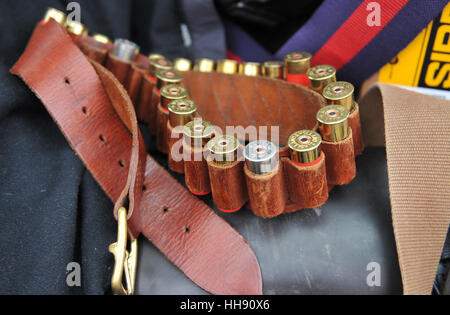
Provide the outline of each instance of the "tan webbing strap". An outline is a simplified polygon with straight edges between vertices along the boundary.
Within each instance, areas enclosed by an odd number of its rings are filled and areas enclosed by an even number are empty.
[[[390,196],[393,225],[403,283],[404,294],[430,294],[450,221],[450,102],[430,96],[416,93],[391,85],[379,84],[371,89],[361,100],[361,116],[365,140],[368,145],[383,145],[383,116],[387,156]]]

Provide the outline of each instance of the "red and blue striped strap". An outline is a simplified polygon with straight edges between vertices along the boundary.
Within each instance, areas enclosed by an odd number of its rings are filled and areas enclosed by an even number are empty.
[[[443,9],[448,4],[448,0],[338,0],[326,0],[303,27],[289,39],[277,53],[271,54],[252,38],[235,25],[228,21],[224,22],[226,30],[227,44],[229,51],[229,56],[239,60],[254,61],[261,62],[272,59],[282,59],[285,54],[295,51],[307,51],[313,53],[312,65],[329,64],[336,67],[340,79],[345,80],[358,84],[377,71],[394,57],[416,37]],[[369,4],[373,2],[379,3],[381,11],[381,22],[379,26],[370,26],[367,22],[368,15],[371,13]]]

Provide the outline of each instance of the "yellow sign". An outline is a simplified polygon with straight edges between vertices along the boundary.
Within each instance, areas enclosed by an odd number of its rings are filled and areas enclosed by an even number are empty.
[[[433,21],[401,52],[389,63],[380,70],[378,81],[381,82],[402,85],[412,87],[419,87],[420,92],[425,92],[429,89],[436,89],[447,94],[450,90],[450,4],[448,4],[439,17]],[[437,94],[437,90],[430,94]]]

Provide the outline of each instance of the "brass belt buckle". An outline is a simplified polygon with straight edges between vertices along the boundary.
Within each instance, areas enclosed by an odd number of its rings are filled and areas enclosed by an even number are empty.
[[[128,237],[127,216],[127,210],[122,206],[118,211],[118,232],[117,241],[109,246],[109,251],[115,256],[115,263],[112,277],[111,286],[114,292],[121,295],[132,295],[134,291],[137,261],[137,239],[132,239],[130,243],[130,251],[127,250]],[[124,287],[123,281],[123,274],[125,271],[125,277],[126,287]]]

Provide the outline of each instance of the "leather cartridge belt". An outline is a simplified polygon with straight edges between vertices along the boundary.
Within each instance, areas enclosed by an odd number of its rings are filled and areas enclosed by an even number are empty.
[[[211,193],[218,208],[225,212],[235,212],[245,205],[256,215],[267,218],[308,208],[315,208],[327,202],[329,192],[334,186],[348,184],[356,175],[355,156],[362,153],[364,146],[362,141],[359,108],[353,97],[353,86],[346,82],[336,82],[332,66],[319,66],[311,69],[309,65],[310,54],[304,53],[294,53],[287,56],[285,62],[285,74],[280,70],[284,65],[274,61],[265,63],[262,68],[256,63],[239,64],[231,60],[219,60],[215,68],[213,60],[198,60],[191,72],[189,62],[182,59],[175,60],[175,64],[159,55],[144,56],[131,44],[127,46],[136,52],[131,59],[118,58],[113,48],[121,43],[101,43],[88,36],[72,34],[73,39],[87,56],[105,65],[125,87],[133,102],[139,120],[147,123],[151,134],[156,135],[158,149],[168,155],[171,171],[184,174],[187,187],[194,195],[205,195]],[[271,126],[279,126],[278,161],[271,171],[259,174],[249,170],[250,163],[244,163],[242,146],[236,148],[241,159],[232,163],[223,164],[207,158],[195,160],[193,150],[207,151],[206,142],[199,148],[195,148],[181,140],[186,135],[170,123],[170,112],[167,101],[160,89],[163,85],[173,83],[183,86],[198,106],[196,117],[209,122],[224,132],[228,126],[237,126],[246,131],[256,125],[256,139],[261,136],[261,127],[266,127],[262,136],[271,139]],[[322,151],[314,161],[299,163],[292,159],[293,149],[288,144],[289,137],[298,130],[310,130],[319,131],[318,111],[329,104],[343,105],[348,111],[349,133],[341,139],[323,139],[318,152]],[[241,143],[252,141],[244,131],[236,135]],[[167,70],[181,77],[177,80],[165,77]],[[184,156],[185,160],[174,161],[172,152]],[[174,65],[180,72],[173,70]],[[260,76],[263,71],[267,76]],[[306,82],[309,87],[302,86]]]
[[[134,240],[141,232],[191,279],[207,291],[220,294],[260,294],[262,290],[260,270],[254,253],[242,237],[203,203],[190,194],[147,154],[137,124],[137,119],[148,123],[150,131],[157,136],[159,149],[167,152],[171,145],[169,113],[160,101],[162,85],[158,84],[157,74],[173,65],[160,59],[155,62],[145,56],[117,50],[110,42],[80,34],[69,34],[57,23],[51,19],[39,23],[24,53],[11,72],[20,76],[42,101],[66,137],[69,143],[103,189],[115,203],[114,214],[120,220],[126,207],[129,234]],[[239,209],[247,203],[256,215],[267,217],[319,206],[325,202],[332,187],[350,182],[356,174],[354,161],[356,142],[352,140],[360,135],[358,104],[354,103],[349,120],[348,135],[338,141],[321,141],[322,149],[313,163],[300,163],[294,160],[292,146],[286,145],[290,136],[300,129],[319,131],[321,123],[317,124],[317,112],[328,104],[324,98],[310,89],[284,81],[264,77],[211,72],[185,71],[181,83],[189,92],[190,97],[198,104],[198,115],[224,129],[227,125],[242,126],[280,126],[279,159],[270,172],[255,174],[250,165],[239,160],[227,165],[213,160],[201,161],[201,166],[185,161],[169,164],[173,170],[186,173],[186,185],[195,195],[200,193],[191,188],[201,186],[207,192],[212,191],[214,200],[220,209],[227,211]],[[191,149],[183,144],[184,155]],[[355,129],[351,119],[358,122]],[[231,187],[222,190],[217,187]]]

